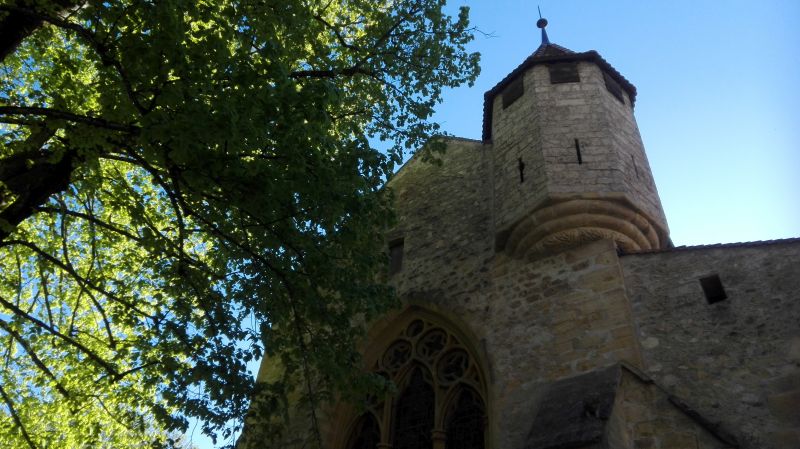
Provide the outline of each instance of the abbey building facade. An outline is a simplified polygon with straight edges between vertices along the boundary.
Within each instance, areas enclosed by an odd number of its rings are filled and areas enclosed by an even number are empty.
[[[392,259],[391,278],[405,306],[372,325],[365,347],[366,364],[396,381],[397,393],[377,400],[364,412],[342,404],[325,417],[322,431],[331,449],[414,449],[698,448],[800,449],[800,239],[674,248],[634,116],[636,89],[595,51],[578,53],[549,42],[544,34],[543,45],[485,95],[483,138],[479,140],[449,138],[441,166],[413,159],[388,183],[397,200],[398,225],[386,235]]]

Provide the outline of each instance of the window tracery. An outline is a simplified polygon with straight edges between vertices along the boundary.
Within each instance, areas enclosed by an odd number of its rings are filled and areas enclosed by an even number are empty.
[[[397,394],[382,401],[372,401],[368,415],[373,416],[382,446],[394,449],[484,449],[486,420],[483,393],[485,389],[481,371],[465,344],[442,326],[426,319],[414,319],[403,328],[376,361],[373,370],[387,376],[397,387]],[[360,423],[353,428],[347,449],[359,449],[374,448],[379,444],[369,435],[374,435],[373,428]]]
[[[483,404],[479,396],[473,391],[468,389],[464,389],[459,396],[456,405],[450,413],[446,427],[446,449],[484,449],[484,435],[485,421]]]
[[[432,431],[434,426],[435,400],[434,391],[429,379],[425,379],[422,368],[414,368],[410,377],[410,381],[396,401],[393,430],[393,449],[432,449]]]
[[[353,434],[347,448],[350,449],[374,449],[380,442],[380,429],[377,421],[374,415],[370,412],[365,412],[358,420],[353,430]]]

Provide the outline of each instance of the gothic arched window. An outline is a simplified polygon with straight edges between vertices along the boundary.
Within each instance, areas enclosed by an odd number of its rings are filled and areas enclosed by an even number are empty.
[[[347,447],[349,449],[375,449],[380,442],[380,429],[377,421],[372,413],[367,412],[361,416],[353,429],[351,439]]]
[[[481,399],[475,392],[470,389],[463,389],[458,398],[446,421],[446,449],[484,449],[485,409]]]
[[[364,416],[371,416],[375,420],[374,428],[379,432],[378,441],[361,436],[374,434],[360,420],[352,429],[347,449],[371,449],[382,443],[396,449],[485,449],[486,410],[483,395],[485,387],[481,371],[464,342],[440,325],[424,319],[416,319],[408,322],[377,360],[373,369],[391,379],[397,387],[397,393],[386,400],[375,403]]]
[[[432,449],[432,433],[434,426],[435,400],[434,391],[429,381],[424,378],[423,368],[414,368],[410,377],[408,384],[396,400],[393,430],[393,449]]]

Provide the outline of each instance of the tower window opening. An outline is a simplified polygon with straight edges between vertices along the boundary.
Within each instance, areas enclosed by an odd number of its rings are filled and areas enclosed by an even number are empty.
[[[548,66],[551,84],[571,83],[580,82],[580,78],[578,70],[577,63],[573,62],[566,62],[564,63],[560,63],[552,64]]]
[[[622,103],[625,104],[623,92],[621,87],[617,81],[607,73],[604,70],[603,75],[605,85],[608,91]]]
[[[714,274],[706,277],[700,278],[700,283],[708,303],[713,304],[724,300],[728,297],[725,291],[720,278],[718,274]]]
[[[575,138],[574,141],[578,164],[582,164],[582,157],[581,148],[580,144],[579,139]]]
[[[519,98],[524,94],[524,89],[523,80],[521,76],[514,80],[507,86],[503,92],[502,97],[503,107],[504,109],[508,107]]]
[[[633,155],[630,155],[632,166],[633,166],[636,178],[638,179],[640,178],[639,173],[638,166]]]
[[[392,275],[397,273],[402,270],[402,265],[404,253],[404,240],[401,238],[390,242],[389,247],[389,274]]]
[[[518,159],[518,167],[520,183],[524,183],[524,173],[525,165],[521,157],[519,158]]]

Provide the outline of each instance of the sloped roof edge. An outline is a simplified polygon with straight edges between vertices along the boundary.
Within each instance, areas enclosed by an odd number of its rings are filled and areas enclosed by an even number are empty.
[[[663,393],[669,402],[690,419],[724,443],[732,447],[740,447],[736,438],[719,423],[715,423],[707,419],[681,399],[671,394],[643,372],[624,361],[611,366],[551,382],[541,400],[542,406],[535,418],[525,442],[524,449],[562,449],[585,446],[602,440],[621,382],[622,371],[627,372],[644,384],[652,385]]]
[[[481,140],[446,134],[432,135],[427,142],[438,139],[444,141],[445,143],[451,141],[482,145],[486,143]],[[394,173],[392,173],[384,184],[384,186],[389,185],[391,181],[401,174],[404,170],[418,159],[421,159],[421,150],[417,150],[404,162],[398,166]]]
[[[672,394],[656,382],[649,376],[637,368],[624,361],[620,361],[619,366],[624,369],[645,384],[652,384],[666,395],[668,401],[684,414],[724,443],[734,447],[739,447],[738,440],[719,423],[715,423],[706,418],[680,398]]]
[[[800,243],[800,237],[766,240],[739,242],[707,244],[699,245],[681,246],[666,248],[644,250],[628,251],[620,251],[619,256],[629,256],[655,254],[687,251],[713,249],[724,248],[739,248],[756,247],[770,245],[789,244]]]

